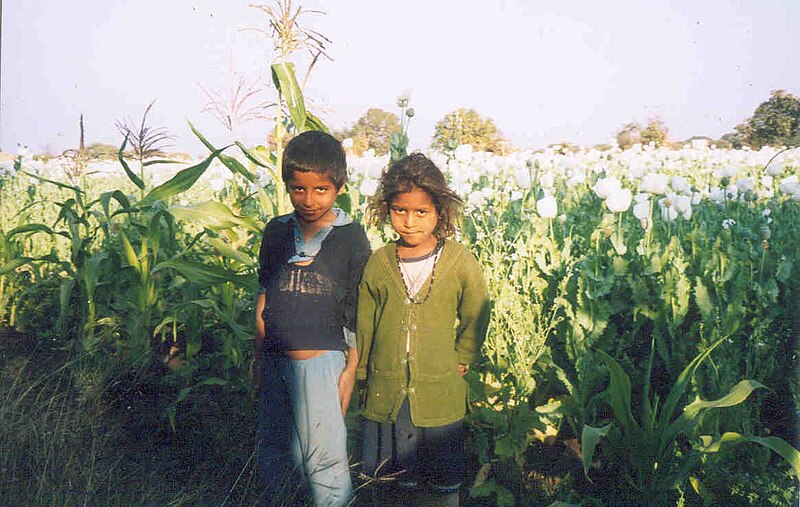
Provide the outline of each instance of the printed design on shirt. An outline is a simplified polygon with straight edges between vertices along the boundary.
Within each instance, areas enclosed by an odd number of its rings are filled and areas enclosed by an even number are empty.
[[[320,295],[332,293],[334,288],[333,280],[314,270],[305,270],[295,266],[290,266],[282,271],[277,284],[278,291],[299,294]]]

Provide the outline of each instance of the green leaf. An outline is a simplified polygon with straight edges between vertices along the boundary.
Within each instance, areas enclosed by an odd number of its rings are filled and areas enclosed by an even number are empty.
[[[8,231],[6,236],[9,238],[17,234],[41,232],[44,232],[48,234],[53,234],[53,230],[45,225],[43,224],[28,224],[19,226]]]
[[[631,388],[630,379],[619,364],[614,358],[602,351],[597,351],[608,366],[610,374],[610,382],[608,390],[610,403],[615,416],[623,427],[623,431],[628,432],[632,428],[639,428],[632,414],[631,403]]]
[[[0,275],[4,275],[14,271],[14,270],[23,265],[28,264],[34,260],[34,259],[27,257],[16,257],[0,265]]]
[[[713,453],[718,452],[727,445],[733,445],[744,442],[753,442],[764,446],[775,452],[779,455],[792,467],[795,477],[800,478],[800,452],[784,440],[778,437],[765,437],[747,436],[732,432],[726,432],[722,436],[715,439],[708,435],[700,436],[700,444],[696,446],[699,451],[709,453]]]
[[[243,227],[257,233],[261,233],[261,228],[256,222],[255,218],[235,215],[225,204],[217,201],[208,201],[193,206],[183,207],[178,206],[170,208],[170,212],[177,218],[192,221],[213,230],[221,230],[236,227]]]
[[[161,159],[158,159],[154,160],[149,160],[145,162],[142,163],[143,167],[147,167],[148,166],[158,164],[184,164],[185,162],[179,160]]]
[[[695,300],[699,310],[704,320],[709,319],[713,314],[714,306],[711,300],[708,290],[703,283],[699,276],[697,277],[695,287]]]
[[[257,278],[254,274],[250,275],[243,275],[237,274],[218,266],[209,266],[201,263],[184,260],[171,260],[159,263],[154,269],[153,272],[163,269],[174,269],[190,282],[195,283],[201,286],[217,286],[229,282],[254,292],[257,288]]]
[[[108,192],[102,193],[98,200],[103,208],[106,216],[108,217],[110,212],[110,201],[113,197],[120,205],[123,209],[127,209],[131,207],[130,202],[126,195],[119,190],[115,190]]]
[[[233,175],[240,174],[246,178],[250,182],[255,182],[256,179],[254,175],[245,168],[236,158],[222,154],[221,153],[218,157],[221,163],[230,170]],[[212,153],[218,151],[190,122],[189,124],[192,131]],[[236,144],[239,145],[238,141]]]
[[[132,171],[127,163],[124,158],[124,150],[127,144],[128,140],[128,135],[126,134],[125,138],[122,145],[118,151],[118,158],[125,172],[131,181],[140,189],[144,189],[145,185],[141,178],[140,178]]]
[[[137,208],[149,205],[155,202],[163,200],[188,190],[206,170],[211,163],[226,147],[215,151],[202,162],[194,166],[181,170],[171,179],[154,189],[137,204]]]
[[[125,253],[128,264],[132,267],[139,273],[141,272],[141,268],[140,264],[139,259],[134,250],[132,245],[127,237],[124,232],[120,231],[120,236],[122,241],[124,253]]]
[[[704,401],[698,397],[691,403],[684,408],[684,413],[691,417],[697,414],[702,410],[734,406],[744,402],[755,389],[760,388],[766,389],[766,386],[754,380],[743,380],[732,387],[728,394],[716,400],[710,401]]]
[[[60,188],[72,190],[74,192],[79,195],[84,194],[83,190],[77,187],[63,183],[53,180],[48,179],[38,175],[24,171],[20,171],[21,173],[38,180],[44,182],[52,184]]]
[[[694,358],[691,362],[681,373],[676,380],[667,397],[664,403],[662,412],[658,422],[660,426],[666,428],[672,419],[674,412],[681,397],[685,391],[700,364],[709,356],[712,351],[724,341],[728,337],[722,337],[703,352]]]
[[[589,479],[588,470],[597,445],[602,437],[606,436],[612,427],[611,423],[599,428],[592,427],[588,425],[584,425],[581,437],[581,447],[583,467],[585,475]]]
[[[249,255],[243,252],[237,250],[228,244],[218,238],[208,238],[209,243],[223,256],[236,261],[246,266],[253,264],[253,258]]]
[[[285,101],[290,113],[291,119],[297,133],[301,133],[306,130],[306,122],[307,116],[302,93],[296,79],[294,63],[288,62],[279,62],[271,66],[273,82],[281,95]]]
[[[321,131],[326,133],[330,133],[329,129],[326,127],[322,121],[311,113],[307,111],[306,116],[305,130]]]

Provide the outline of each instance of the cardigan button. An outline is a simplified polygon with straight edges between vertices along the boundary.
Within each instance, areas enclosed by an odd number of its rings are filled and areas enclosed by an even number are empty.
[[[417,327],[417,325],[416,324],[412,324],[410,327],[410,328],[412,331],[416,331]]]

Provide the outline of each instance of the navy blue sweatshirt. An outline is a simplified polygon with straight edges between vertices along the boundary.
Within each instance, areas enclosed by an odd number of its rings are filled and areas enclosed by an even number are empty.
[[[283,221],[275,217],[267,225],[264,231],[259,257],[259,283],[266,296],[266,304],[262,315],[266,326],[265,349],[269,351],[300,350],[346,350],[342,327],[355,331],[357,288],[366,262],[370,254],[369,242],[362,227],[356,223],[334,226],[323,242],[312,263],[305,267],[287,262],[295,253],[292,221]]]

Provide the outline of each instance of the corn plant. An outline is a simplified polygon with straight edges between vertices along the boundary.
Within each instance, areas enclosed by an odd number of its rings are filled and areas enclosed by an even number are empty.
[[[644,385],[641,410],[637,412],[631,401],[631,379],[615,359],[603,351],[596,351],[608,369],[610,377],[608,389],[603,393],[613,415],[612,420],[603,426],[584,426],[581,436],[584,472],[588,476],[598,443],[603,443],[604,455],[600,465],[603,471],[615,476],[621,496],[614,501],[654,502],[665,502],[701,463],[697,452],[717,452],[722,444],[733,444],[747,441],[760,444],[776,452],[790,463],[796,476],[800,479],[800,452],[778,437],[758,438],[731,432],[717,438],[697,435],[705,413],[713,409],[735,406],[745,401],[753,390],[765,387],[755,380],[741,380],[725,395],[717,400],[707,401],[697,398],[678,411],[679,405],[697,369],[727,337],[718,340],[685,367],[663,401],[656,395],[651,397],[650,375],[656,346],[653,338]],[[690,446],[690,440],[700,437],[699,445]]]

